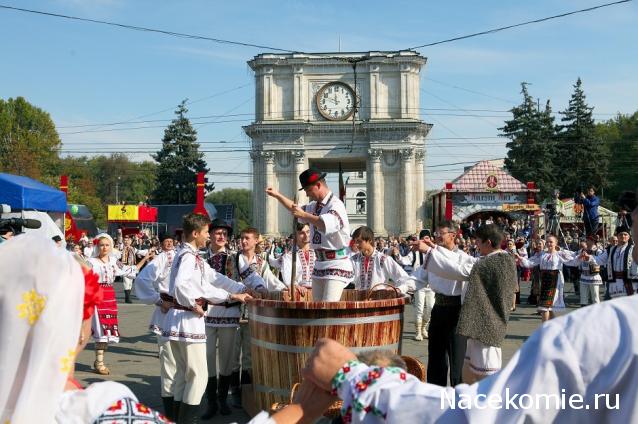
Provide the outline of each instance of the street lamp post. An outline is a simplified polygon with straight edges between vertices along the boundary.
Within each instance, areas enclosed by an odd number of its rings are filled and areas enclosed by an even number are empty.
[[[116,200],[116,204],[119,204],[119,182],[121,178],[121,177],[118,176],[117,178],[116,185],[116,194],[115,192]]]
[[[178,204],[181,204],[181,189],[182,189],[185,187],[181,184],[177,184],[175,185],[178,193]]]

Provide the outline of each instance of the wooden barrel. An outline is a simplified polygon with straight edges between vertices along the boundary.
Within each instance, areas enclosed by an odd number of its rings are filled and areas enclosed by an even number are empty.
[[[292,385],[301,381],[300,373],[317,340],[324,337],[332,338],[348,347],[355,353],[372,350],[383,349],[401,354],[401,338],[406,298],[392,292],[384,291],[373,292],[371,297],[368,291],[352,290],[344,290],[341,302],[313,302],[310,293],[306,294],[307,301],[290,301],[287,297],[287,293],[271,293],[268,299],[254,299],[247,302],[251,344],[253,383],[256,407],[262,410],[269,410],[274,402],[288,402]]]

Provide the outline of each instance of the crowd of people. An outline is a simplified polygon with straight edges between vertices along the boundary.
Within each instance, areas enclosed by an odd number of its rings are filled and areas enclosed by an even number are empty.
[[[501,217],[458,223],[447,220],[410,237],[379,237],[367,226],[351,231],[343,203],[328,189],[324,173],[312,168],[300,174],[300,184],[311,202],[302,206],[270,187],[265,190],[297,219],[295,231],[288,239],[265,240],[256,228],[245,228],[234,238],[232,225],[192,213],[184,217],[180,239],[166,233],[157,238],[142,234],[100,234],[93,240],[83,237],[67,256],[51,242],[28,257],[42,266],[23,267],[0,285],[1,303],[18,305],[1,309],[3,332],[18,341],[0,346],[1,359],[16,372],[2,374],[0,420],[19,423],[47,421],[68,422],[132,422],[140,417],[126,416],[123,410],[135,406],[148,422],[194,423],[220,414],[227,415],[242,404],[242,385],[251,383],[253,375],[245,301],[296,287],[314,301],[339,302],[344,289],[373,290],[393,286],[393,292],[414,298],[416,341],[428,339],[427,383],[421,383],[390,363],[368,364],[334,341],[320,339],[303,372],[304,380],[293,404],[271,416],[265,411],[254,418],[254,423],[307,421],[319,417],[337,397],[343,399],[342,418],[345,422],[429,422],[441,419],[464,422],[491,420],[543,421],[575,416],[558,408],[509,412],[504,408],[457,409],[449,406],[465,397],[478,399],[501,394],[507,388],[521,394],[559,394],[562,390],[591,397],[593,393],[623,393],[617,418],[629,422],[635,418],[636,385],[631,383],[635,368],[609,367],[611,355],[617,364],[627,364],[638,352],[631,329],[617,323],[636,319],[637,261],[631,237],[638,229],[619,224],[615,236],[604,243],[592,235],[575,243],[551,234],[534,234],[526,221],[509,221]],[[153,307],[148,330],[157,336],[163,415],[143,406],[126,387],[108,382],[84,388],[73,379],[73,363],[91,335],[95,343],[95,373],[109,375],[105,354],[109,345],[119,341],[118,309],[114,287],[115,278],[122,279],[126,302],[133,302],[132,290],[140,301]],[[528,302],[536,305],[544,324],[503,369],[501,348],[511,313],[516,307],[520,284],[526,280],[532,286]],[[601,302],[600,290],[604,287],[603,299],[612,300],[553,321],[565,306],[564,291],[567,274],[579,282],[581,306]],[[48,376],[47,384],[33,390],[24,370],[32,366],[41,371],[43,361],[57,361],[67,351],[63,375]],[[0,263],[8,263],[42,242],[21,235],[13,241],[0,244]],[[24,353],[37,343],[52,343],[53,348],[32,354],[24,364]],[[581,331],[594,328],[608,338],[604,342]],[[57,287],[67,280],[71,282],[65,292]],[[65,350],[80,333],[76,348]],[[43,410],[28,406],[43,401]],[[64,308],[63,319],[51,318]],[[65,336],[50,342],[57,332]],[[206,410],[199,410],[205,396]]]

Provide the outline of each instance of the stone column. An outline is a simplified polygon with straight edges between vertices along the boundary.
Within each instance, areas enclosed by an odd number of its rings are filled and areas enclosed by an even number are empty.
[[[264,194],[265,196],[265,203],[264,208],[260,211],[264,217],[264,225],[261,230],[265,232],[265,234],[272,235],[276,233],[277,229],[277,210],[279,206],[277,200]],[[267,187],[275,187],[274,174],[274,169],[275,153],[271,151],[262,151],[261,156],[264,163],[264,170],[265,184],[263,190]]]
[[[293,190],[298,190],[300,187],[299,179],[299,175],[306,169],[305,160],[305,152],[302,150],[294,150],[291,152],[294,163],[294,169],[293,182],[292,184]],[[298,198],[297,200],[298,204],[302,205],[308,203],[308,199],[304,192],[305,191],[295,191],[293,195],[296,193]]]
[[[425,206],[424,199],[425,201],[424,178],[424,165],[425,149],[415,149],[415,185],[416,225],[418,231],[425,226]]]
[[[400,160],[401,160],[400,169],[401,174],[400,183],[400,211],[401,209],[400,231],[402,235],[410,234],[415,231],[415,205],[413,193],[414,189],[415,177],[412,165],[414,154],[414,148],[404,148],[399,150]]]
[[[294,66],[293,73],[293,120],[305,120],[308,115],[309,115],[310,111],[306,110],[304,99],[305,98],[304,94],[303,73],[303,66]]]
[[[375,235],[385,235],[384,214],[384,205],[382,181],[381,164],[381,157],[383,153],[381,149],[368,149],[367,177],[367,191],[368,203],[367,208],[368,212],[367,217],[367,225],[374,231]]]
[[[260,230],[264,228],[262,222],[263,214],[260,212],[263,210],[261,205],[266,195],[264,192],[265,188],[262,182],[262,176],[263,172],[260,160],[261,156],[259,151],[252,151],[249,153],[252,160],[253,181],[252,188],[253,193],[252,198],[252,208],[253,210],[252,225]]]
[[[401,64],[400,67],[400,118],[410,118],[410,92],[411,88],[410,83],[410,64]]]

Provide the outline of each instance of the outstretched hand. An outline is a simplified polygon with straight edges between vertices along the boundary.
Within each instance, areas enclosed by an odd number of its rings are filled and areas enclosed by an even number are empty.
[[[427,253],[432,249],[436,247],[436,245],[433,241],[428,238],[429,239],[421,240],[417,240],[412,242],[412,247],[413,249],[422,253]]]
[[[265,191],[267,195],[272,197],[277,198],[279,194],[279,193],[276,189],[272,187],[268,187]]]

